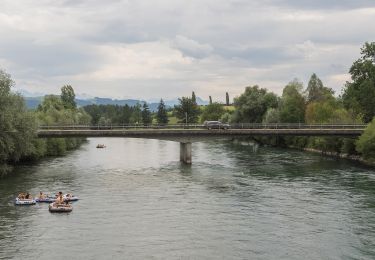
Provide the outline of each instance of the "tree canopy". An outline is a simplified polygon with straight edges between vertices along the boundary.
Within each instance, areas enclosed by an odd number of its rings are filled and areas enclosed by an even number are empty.
[[[200,110],[196,103],[197,102],[194,102],[192,98],[187,97],[183,97],[178,99],[179,100],[179,104],[174,107],[176,116],[179,120],[179,123],[197,123],[199,118]]]
[[[239,97],[234,99],[234,103],[236,110],[233,116],[233,121],[236,122],[250,123],[254,122],[255,123],[262,122],[264,116],[268,108],[276,108],[278,105],[278,97],[273,93],[268,91],[264,88],[260,88],[256,85],[252,87],[246,87],[245,92]]]
[[[168,117],[166,107],[164,103],[163,99],[161,99],[158,106],[158,110],[157,112],[156,119],[158,124],[167,124],[169,120]]]
[[[364,122],[370,122],[375,115],[375,42],[368,43],[366,42],[361,50],[361,57],[353,63],[349,71],[351,75],[352,82],[347,82],[343,92],[343,100],[344,104],[347,109],[353,109],[355,113],[360,114],[363,118]]]
[[[65,108],[70,109],[76,108],[75,95],[74,90],[71,85],[64,85],[61,89],[61,99],[63,104]]]

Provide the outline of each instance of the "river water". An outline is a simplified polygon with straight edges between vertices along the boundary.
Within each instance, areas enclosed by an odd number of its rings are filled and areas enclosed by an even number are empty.
[[[206,141],[193,144],[193,166],[181,165],[179,161],[179,143],[159,140],[107,138],[91,139],[80,148],[64,157],[46,159],[36,165],[18,167],[14,173],[0,180],[0,259],[375,259],[375,174],[373,170],[348,161],[322,157],[318,155],[296,151],[271,148],[261,148],[255,153],[251,146],[224,141]],[[33,206],[13,206],[13,199],[21,190],[37,194],[40,190],[52,193],[59,191],[70,192],[80,197],[80,201],[73,203],[74,211],[68,214],[53,214],[48,212],[48,204],[40,204]],[[106,149],[95,149],[97,143],[107,144]]]

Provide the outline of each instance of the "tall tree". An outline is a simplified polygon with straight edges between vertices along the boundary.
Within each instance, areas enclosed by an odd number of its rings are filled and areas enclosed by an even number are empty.
[[[65,108],[69,109],[73,109],[76,108],[75,95],[74,91],[71,85],[64,85],[61,89],[61,99],[63,103]]]
[[[230,105],[230,101],[228,92],[226,92],[226,106],[229,106]]]
[[[142,121],[144,125],[150,125],[152,122],[151,112],[150,112],[148,104],[145,102],[144,101],[142,112]]]
[[[186,97],[181,97],[183,98],[179,98],[179,105],[178,105],[174,107],[176,116],[179,120],[179,123],[197,123],[200,111],[198,106],[195,101],[194,103],[192,98]]]
[[[198,102],[196,100],[196,96],[194,90],[192,93],[192,98],[191,98],[193,103],[194,103]]]
[[[168,118],[167,112],[163,99],[161,99],[159,105],[158,104],[158,109],[156,117],[158,124],[165,125],[163,124],[168,124],[169,119]]]
[[[133,112],[131,117],[130,120],[131,123],[139,124],[142,120],[142,111],[141,107],[142,108],[140,104],[138,102],[133,108]]]
[[[27,110],[22,97],[18,94],[11,92],[11,88],[13,87],[14,83],[9,74],[6,73],[0,69],[0,147],[0,176],[9,169],[6,165],[9,162],[17,162],[23,157],[28,155],[33,152],[34,148],[33,140],[36,130],[36,124],[34,116],[29,112]]]
[[[269,108],[276,108],[278,105],[278,97],[274,93],[270,92],[263,88],[260,88],[256,85],[252,87],[246,87],[245,92],[240,96],[234,100],[234,104],[236,109],[233,115],[232,119],[234,122],[251,123],[255,122],[256,123],[262,122],[264,116],[266,112]]]
[[[209,104],[212,104],[212,98],[213,97],[209,96]]]
[[[352,82],[348,82],[344,88],[343,99],[344,104],[347,109],[353,109],[354,112],[361,115],[366,123],[371,121],[375,114],[375,42],[368,43],[367,41],[361,49],[361,57],[353,63],[349,71],[351,75]]]
[[[295,79],[286,86],[283,90],[279,112],[280,121],[287,123],[303,123],[305,115],[305,99],[302,93],[303,87],[302,83]]]
[[[308,85],[306,90],[307,94],[307,101],[308,103],[323,100],[333,94],[333,90],[324,86],[322,82],[317,76],[314,72],[309,80]]]

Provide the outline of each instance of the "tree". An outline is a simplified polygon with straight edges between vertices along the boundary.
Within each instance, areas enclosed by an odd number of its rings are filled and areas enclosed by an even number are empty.
[[[131,123],[139,124],[142,120],[142,111],[141,106],[138,102],[133,108],[133,112],[131,117],[130,120]]]
[[[223,105],[219,103],[215,102],[210,104],[205,107],[201,116],[201,122],[208,121],[216,121],[220,119],[225,113],[225,111]]]
[[[343,92],[343,101],[346,108],[351,108],[355,113],[360,114],[363,118],[364,122],[370,122],[375,115],[375,42],[369,43],[367,41],[361,49],[361,58],[360,58],[354,62],[349,71],[351,75],[352,82],[347,82]]]
[[[152,123],[152,119],[150,110],[149,109],[148,105],[145,101],[143,105],[142,116],[142,121],[144,125],[148,125]]]
[[[229,106],[230,105],[230,101],[228,92],[226,92],[226,106]]]
[[[164,103],[163,99],[161,99],[159,105],[158,104],[158,109],[156,117],[158,124],[165,125],[163,124],[168,124],[169,121],[166,108]]]
[[[260,88],[256,85],[252,87],[246,87],[245,92],[240,96],[234,100],[235,110],[233,115],[232,120],[237,123],[257,123],[262,122],[264,116],[266,112],[269,108],[276,108],[278,105],[278,97],[274,93],[270,92],[263,88]]]
[[[193,103],[197,104],[196,103],[196,96],[194,90],[192,93],[192,98],[191,98]]]
[[[291,82],[284,88],[280,104],[279,115],[280,122],[289,123],[303,123],[305,115],[305,99],[302,94],[303,86],[301,82],[298,82],[296,79]]]
[[[209,96],[209,104],[212,104],[212,98],[213,97]]]
[[[367,127],[362,135],[361,135],[356,144],[356,150],[361,153],[364,158],[374,160],[375,158],[375,119],[373,119],[369,125]]]
[[[332,89],[325,87],[322,82],[317,76],[314,72],[309,80],[307,90],[306,88],[307,96],[307,101],[308,103],[316,101],[320,101],[325,99],[330,96],[334,93]]]
[[[174,107],[176,116],[179,120],[179,123],[197,123],[200,111],[198,105],[194,102],[192,98],[187,97],[183,97],[178,99],[180,104]]]
[[[6,73],[0,69],[0,147],[0,176],[5,173],[10,169],[6,164],[10,162],[16,162],[32,153],[35,148],[33,142],[36,131],[36,124],[34,116],[29,112],[27,110],[22,97],[18,94],[12,93],[11,88],[15,85],[9,74]]]
[[[71,85],[66,85],[61,88],[61,99],[65,108],[69,109],[73,109],[76,108],[75,98],[75,94],[73,89]]]

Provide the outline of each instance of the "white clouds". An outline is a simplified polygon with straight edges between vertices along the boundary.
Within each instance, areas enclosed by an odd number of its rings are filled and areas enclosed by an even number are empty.
[[[375,32],[368,29],[375,19],[375,4],[371,1],[309,1],[279,0],[255,1],[235,0],[221,1],[207,0],[177,1],[165,0],[147,1],[143,0],[79,1],[55,1],[51,0],[29,1],[3,0],[0,5],[0,66],[12,74],[17,83],[30,90],[50,92],[66,83],[73,84],[77,91],[92,94],[118,97],[131,96],[143,98],[174,97],[189,94],[193,89],[200,96],[224,97],[223,93],[230,91],[232,96],[241,93],[246,85],[258,84],[280,93],[283,86],[295,77],[305,80],[315,71],[329,86],[339,90],[345,81],[349,66],[359,55],[359,49],[362,44],[375,38]]]

